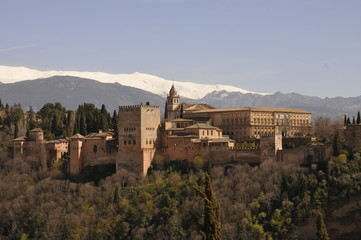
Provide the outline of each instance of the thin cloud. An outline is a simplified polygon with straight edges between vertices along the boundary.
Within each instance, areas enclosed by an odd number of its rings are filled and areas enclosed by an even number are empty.
[[[17,46],[8,48],[4,48],[0,49],[0,53],[12,51],[25,48],[30,48],[35,46],[33,45],[23,45],[21,46]]]

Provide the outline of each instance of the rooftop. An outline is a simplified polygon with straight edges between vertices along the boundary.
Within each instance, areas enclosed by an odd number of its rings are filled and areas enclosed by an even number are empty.
[[[29,131],[31,132],[42,132],[44,131],[40,128],[35,128],[31,130]]]
[[[219,128],[215,127],[205,123],[197,123],[195,124],[194,124],[185,128],[186,129],[212,129],[219,130]]]
[[[86,138],[82,135],[78,133],[76,134],[74,134],[74,135],[69,138],[71,139],[82,139]]]
[[[196,113],[204,113],[223,112],[233,112],[242,111],[261,112],[272,112],[291,113],[298,113],[311,114],[311,112],[305,110],[299,109],[282,108],[278,108],[258,107],[241,107],[239,108],[226,108],[212,109],[200,110],[193,112]]]

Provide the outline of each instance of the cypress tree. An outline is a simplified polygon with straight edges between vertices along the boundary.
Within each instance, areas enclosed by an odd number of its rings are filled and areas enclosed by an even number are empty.
[[[14,138],[17,138],[18,137],[19,129],[17,121],[15,124],[14,134]]]
[[[55,135],[53,136],[58,136],[58,119],[57,114],[54,114],[51,124],[51,133]]]
[[[204,202],[204,223],[202,231],[203,239],[208,240],[222,240],[221,228],[220,206],[213,193],[212,183],[210,175],[207,172],[205,175],[205,190],[203,191],[197,188],[196,189],[200,194]]]
[[[183,104],[181,104],[180,113],[180,118],[183,118],[183,114],[184,110]]]
[[[328,240],[330,239],[328,235],[326,225],[325,225],[323,216],[321,212],[319,211],[317,211],[317,236],[319,240]]]
[[[347,117],[347,125],[351,124],[350,119],[351,118]]]
[[[344,126],[348,125],[347,124],[347,118],[345,113],[344,118]]]
[[[114,190],[113,203],[118,203],[120,198],[120,196],[118,186],[116,186]]]
[[[333,155],[335,156],[339,156],[340,153],[341,155],[342,145],[341,140],[339,135],[339,131],[338,133],[337,131],[333,138]]]
[[[30,130],[35,128],[36,126],[36,116],[34,111],[33,110],[32,106],[30,106],[29,109],[29,128]]]
[[[30,135],[30,130],[28,128],[26,132],[26,137],[28,137],[29,139]]]
[[[115,136],[117,136],[118,132],[118,115],[116,111],[117,110],[114,110],[112,118],[112,127],[114,131]]]
[[[168,113],[167,106],[168,106],[166,101],[165,106],[164,119],[167,119],[168,117]]]
[[[73,134],[75,134],[79,133],[79,126],[78,121],[75,121],[74,129]]]
[[[109,131],[108,117],[108,113],[104,104],[103,103],[101,108],[100,115],[100,124],[99,128],[106,132],[107,131]]]
[[[357,119],[357,124],[360,124],[361,122],[360,110],[359,112],[358,110]]]
[[[105,132],[110,130],[109,129],[107,117],[106,115],[101,114],[100,119],[100,125],[99,129],[101,129]]]
[[[356,124],[355,117],[353,116],[352,124]]]
[[[80,123],[79,128],[80,134],[84,135],[84,137],[87,133],[87,129],[86,118],[85,113],[83,110],[80,115]]]

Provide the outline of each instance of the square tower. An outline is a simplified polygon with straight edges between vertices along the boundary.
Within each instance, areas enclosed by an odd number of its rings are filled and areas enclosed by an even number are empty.
[[[117,170],[124,169],[134,172],[140,175],[146,175],[155,154],[156,148],[158,144],[158,137],[160,122],[160,109],[158,106],[142,105],[136,105],[134,106],[120,106],[119,109],[118,144],[118,153],[116,163]]]

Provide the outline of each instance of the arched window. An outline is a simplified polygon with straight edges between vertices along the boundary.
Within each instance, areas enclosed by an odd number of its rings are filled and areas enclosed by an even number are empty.
[[[97,145],[94,145],[93,148],[93,152],[96,153],[97,151]]]

